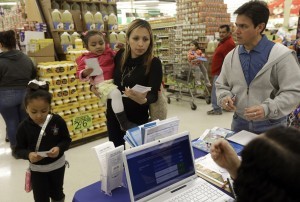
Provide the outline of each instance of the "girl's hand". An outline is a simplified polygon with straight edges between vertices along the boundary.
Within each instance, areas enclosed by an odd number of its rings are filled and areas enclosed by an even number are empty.
[[[148,92],[142,93],[135,91],[129,88],[125,87],[125,91],[122,92],[127,96],[127,97],[140,104],[145,104],[147,101],[146,97]]]
[[[51,152],[47,153],[48,157],[52,158],[56,158],[59,154],[59,149],[60,151],[59,147],[54,147],[49,151]]]
[[[82,71],[82,77],[84,78],[88,76],[93,72],[93,68],[88,68],[88,67]]]
[[[44,157],[39,156],[36,152],[30,152],[29,155],[29,159],[31,163],[35,163],[43,159]]]
[[[91,90],[97,97],[101,98],[101,95],[100,94],[97,90],[95,86],[91,86]]]

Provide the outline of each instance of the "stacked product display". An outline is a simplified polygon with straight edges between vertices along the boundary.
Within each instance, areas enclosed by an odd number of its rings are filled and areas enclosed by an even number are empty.
[[[176,27],[175,22],[176,24],[176,19],[174,18],[165,18],[165,19],[149,21],[151,25],[153,32],[155,44],[154,48],[154,52],[156,56],[160,58],[163,64],[165,64],[172,63],[174,59],[173,56],[173,50],[172,52],[173,46],[172,48],[173,43],[172,32]]]
[[[196,1],[186,0],[177,0],[177,24],[183,24],[182,29],[182,62],[188,62],[185,60],[189,47],[189,43],[193,40],[198,40],[202,48],[206,50],[208,41],[206,38],[208,36],[213,36],[210,38],[214,38],[215,32],[217,32],[220,25],[226,24],[230,25],[230,15],[227,11],[227,4],[224,4],[224,0],[200,0]]]
[[[185,22],[190,22],[190,24],[206,24],[206,35],[214,35],[215,32],[218,32],[218,27],[223,24],[230,24],[230,15],[227,11],[227,4],[224,4],[224,0],[200,0],[196,1],[186,0],[177,0],[177,23],[181,24]]]
[[[39,80],[47,81],[50,85],[50,92],[53,94],[52,111],[63,117],[67,124],[71,137],[73,141],[105,132],[107,131],[105,121],[106,121],[105,114],[105,106],[99,102],[99,98],[94,95],[89,89],[90,87],[87,82],[80,82],[75,78],[76,70],[76,63],[69,61],[62,61],[58,62],[39,63],[38,67]]]
[[[24,7],[26,5],[18,3],[18,4],[9,9],[4,9],[4,8],[0,6],[0,31],[8,30],[12,29],[13,30],[23,28],[23,26],[26,22],[25,23],[25,18],[23,17],[25,13],[24,10],[25,10]]]

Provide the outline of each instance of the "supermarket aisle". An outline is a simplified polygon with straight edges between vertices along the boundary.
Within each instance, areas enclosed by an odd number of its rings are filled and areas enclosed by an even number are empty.
[[[25,171],[28,166],[28,162],[23,160],[16,160],[11,155],[9,144],[5,142],[5,123],[0,115],[0,187],[1,192],[0,197],[0,202],[14,202],[18,201],[27,202],[32,202],[33,198],[32,193],[26,193],[24,190],[24,183]],[[65,183],[64,185],[66,197],[66,202],[71,202],[75,192],[79,189],[99,180],[99,165],[95,153],[91,148],[103,142],[107,141],[107,137],[81,146],[73,148],[66,152],[66,157],[70,164],[70,168],[66,169]],[[192,111],[188,102],[177,102],[172,100],[172,102],[169,106],[169,117],[178,116],[180,120],[180,131],[189,130],[192,135],[192,139],[199,137],[205,129],[214,127],[215,126],[230,128],[230,125],[233,113],[225,112],[220,116],[207,116],[205,112],[211,109],[211,105],[207,105],[204,100],[197,100],[197,111]]]

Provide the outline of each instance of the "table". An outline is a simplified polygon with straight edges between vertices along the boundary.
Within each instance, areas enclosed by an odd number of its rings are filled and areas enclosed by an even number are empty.
[[[112,191],[112,196],[109,196],[105,194],[101,191],[101,182],[99,181],[92,184],[77,191],[76,192],[73,198],[72,202],[98,202],[102,201],[109,202],[121,202],[119,201],[126,202],[130,202],[130,198],[128,189],[124,187],[121,187],[116,189]],[[207,153],[197,149],[193,148],[194,156],[196,158],[198,158],[207,154]]]

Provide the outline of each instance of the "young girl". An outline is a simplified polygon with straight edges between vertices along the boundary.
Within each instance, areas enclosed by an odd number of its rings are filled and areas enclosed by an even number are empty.
[[[201,59],[205,60],[205,56],[200,49],[198,42],[194,40],[190,44],[190,49],[188,53],[188,59],[189,63],[193,65],[195,68],[195,76],[197,80],[197,82],[200,82],[200,69],[202,73],[205,80],[205,84],[207,87],[211,87],[211,84],[208,75],[206,67],[203,65]]]
[[[68,150],[71,140],[65,121],[58,114],[53,114],[45,129],[45,131],[41,139],[38,151],[45,151],[47,157],[42,157],[36,152],[35,152],[38,139],[42,127],[50,111],[52,95],[48,92],[49,86],[44,82],[39,82],[34,80],[29,82],[27,92],[24,99],[25,109],[29,116],[18,127],[16,136],[17,138],[17,143],[15,152],[18,157],[27,160],[29,160],[31,173],[31,180],[34,199],[37,202],[43,201],[44,202],[49,202],[51,197],[52,202],[63,202],[65,197],[63,190],[63,185],[65,169],[65,164],[66,164],[64,152]]]
[[[102,33],[97,31],[92,31],[87,32],[83,37],[83,41],[86,47],[89,52],[84,54],[76,59],[76,62],[78,66],[77,71],[77,77],[82,81],[89,81],[91,85],[95,86],[99,94],[98,94],[101,99],[102,103],[106,103],[106,99],[109,98],[112,100],[112,107],[115,114],[121,127],[125,131],[137,125],[129,121],[128,121],[124,108],[122,100],[122,95],[121,93],[114,84],[112,78],[115,65],[114,64],[114,59],[115,53],[109,48],[109,44],[106,44]],[[86,65],[86,60],[92,58],[97,58],[102,74],[94,76],[89,76],[94,70]]]

